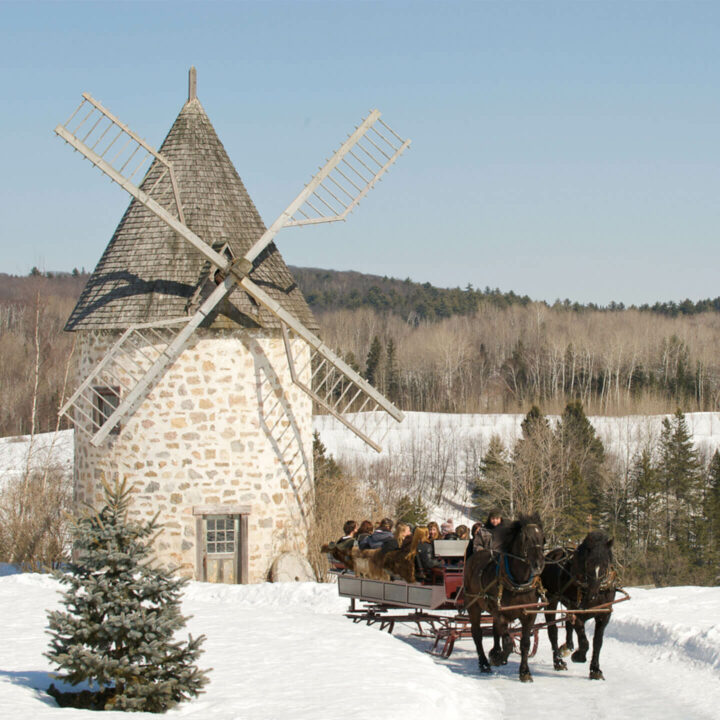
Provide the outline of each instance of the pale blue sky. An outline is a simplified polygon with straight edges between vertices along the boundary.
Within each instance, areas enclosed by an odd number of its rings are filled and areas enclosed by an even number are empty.
[[[198,95],[268,225],[367,111],[377,106],[391,127],[414,141],[411,149],[345,224],[285,231],[276,240],[288,263],[406,277],[443,286],[488,285],[544,299],[634,303],[720,296],[720,4],[685,2],[281,2],[0,2],[0,271],[25,275],[33,264],[50,271],[94,267],[130,199],[52,134],[88,90],[149,142],[159,145],[186,98],[188,66],[198,67]]]

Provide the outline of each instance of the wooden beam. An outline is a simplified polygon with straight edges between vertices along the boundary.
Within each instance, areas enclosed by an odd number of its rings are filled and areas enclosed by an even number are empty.
[[[248,521],[249,519],[247,514],[240,515],[238,546],[238,559],[239,563],[238,576],[238,582],[241,584],[249,584],[249,543],[248,538],[249,534]]]

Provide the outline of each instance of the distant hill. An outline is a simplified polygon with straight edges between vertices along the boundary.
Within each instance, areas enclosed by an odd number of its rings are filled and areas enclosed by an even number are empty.
[[[437,320],[457,315],[473,314],[484,300],[501,307],[518,304],[526,305],[533,301],[527,295],[521,297],[513,292],[502,292],[498,289],[475,289],[470,285],[465,288],[440,288],[430,284],[360,273],[353,271],[340,271],[290,266],[291,271],[313,311],[320,313],[331,310],[368,308],[397,315],[412,323],[422,320]]]
[[[472,315],[483,302],[503,309],[513,305],[525,306],[534,301],[528,296],[491,288],[477,289],[470,285],[463,288],[440,288],[431,284],[348,271],[341,271],[291,266],[290,269],[313,310],[319,314],[328,310],[368,308],[397,315],[412,323],[421,320],[437,320],[457,315]],[[720,312],[720,297],[694,302],[688,299],[678,303],[672,301],[626,306],[622,303],[612,302],[605,306],[572,302],[568,299],[550,304],[539,300],[545,307],[564,308],[574,312],[595,311],[618,312],[629,308],[673,317],[708,312]]]

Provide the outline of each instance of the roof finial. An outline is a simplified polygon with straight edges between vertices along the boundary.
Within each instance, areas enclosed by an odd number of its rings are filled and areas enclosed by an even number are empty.
[[[197,98],[197,81],[196,68],[192,65],[189,71],[188,102]]]

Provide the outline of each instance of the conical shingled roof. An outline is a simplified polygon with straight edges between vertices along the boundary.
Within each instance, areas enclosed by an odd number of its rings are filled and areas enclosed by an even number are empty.
[[[65,326],[68,331],[126,328],[130,325],[189,316],[215,287],[209,277],[210,265],[199,252],[138,201],[132,200]],[[186,225],[216,250],[240,258],[264,232],[265,226],[199,101],[193,97],[183,107],[159,150],[172,163],[179,188]],[[317,331],[317,322],[273,242],[256,259],[249,277],[309,329]],[[275,316],[256,304],[241,288],[235,288],[219,309],[212,327],[252,327],[279,328],[279,322]],[[173,209],[170,180],[167,174],[152,194],[168,211]],[[143,189],[150,187],[161,170],[157,161],[142,184]]]

